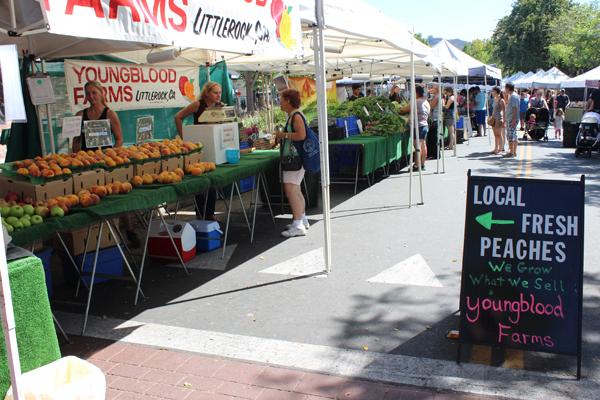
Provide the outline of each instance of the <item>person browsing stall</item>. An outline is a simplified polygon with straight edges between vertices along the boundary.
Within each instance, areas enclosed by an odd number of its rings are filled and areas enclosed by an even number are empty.
[[[285,193],[291,209],[293,217],[293,222],[281,234],[285,237],[304,236],[309,227],[309,223],[305,213],[305,200],[301,190],[301,184],[305,174],[305,170],[302,166],[299,170],[293,171],[283,171],[282,177]],[[292,141],[292,145],[296,147],[301,154],[300,148],[307,136],[307,132],[305,120],[299,110],[301,104],[300,93],[294,89],[287,89],[280,92],[280,108],[289,116],[283,133],[278,131],[275,135],[279,139]]]
[[[221,101],[222,89],[218,83],[214,82],[207,82],[204,86],[201,92],[199,99],[191,103],[176,114],[174,118],[177,131],[180,137],[182,137],[183,121],[186,117],[193,115],[193,122],[195,125],[199,124],[198,119],[206,109],[225,106]],[[210,188],[206,197],[202,194],[196,196],[196,213],[198,218],[203,218],[207,220],[215,220],[216,191]],[[206,215],[199,209],[203,209],[206,202]]]
[[[360,84],[353,84],[352,87],[352,94],[348,99],[348,101],[353,101],[359,98],[364,97],[364,95],[360,90],[362,85]]]
[[[429,130],[428,121],[431,110],[430,105],[425,96],[425,89],[420,85],[415,85],[416,101],[416,105],[418,128],[420,158],[416,160],[412,170],[417,171],[420,163],[420,169],[425,170],[425,162],[427,158],[427,154],[426,137]],[[410,111],[410,105],[407,105],[398,111],[402,114],[408,114]]]
[[[81,150],[88,150],[85,139],[83,126],[85,121],[103,120],[108,119],[110,123],[111,132],[114,137],[114,147],[121,147],[123,143],[123,138],[121,126],[119,118],[115,111],[108,108],[104,89],[101,84],[95,81],[89,81],[84,85],[85,98],[89,105],[88,107],[76,113],[77,116],[82,116],[82,127],[81,136],[73,138],[73,152],[77,152]]]

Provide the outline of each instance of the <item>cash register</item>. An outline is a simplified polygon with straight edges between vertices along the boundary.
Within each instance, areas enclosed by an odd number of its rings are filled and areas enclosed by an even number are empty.
[[[212,107],[205,110],[198,118],[198,124],[192,125],[187,125],[183,127],[183,138],[184,140],[203,144],[202,156],[202,160],[208,162],[213,162],[218,165],[227,162],[226,155],[226,149],[239,149],[239,130],[236,118],[235,107]]]

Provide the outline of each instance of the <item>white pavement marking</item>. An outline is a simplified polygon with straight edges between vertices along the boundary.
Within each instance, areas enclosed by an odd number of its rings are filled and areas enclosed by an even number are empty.
[[[302,276],[314,274],[318,274],[325,271],[324,253],[324,249],[320,247],[275,265],[263,270],[259,271],[261,273],[275,274],[295,276]],[[326,274],[318,275],[316,277],[326,277]]]
[[[380,283],[413,286],[440,287],[444,287],[435,274],[427,264],[425,260],[419,253],[409,258],[367,280],[372,283]]]
[[[453,361],[439,360],[307,344],[156,324],[90,316],[86,332],[86,336],[160,348],[199,353],[212,356],[228,358],[349,377],[474,393],[484,395],[494,395],[526,400],[545,400],[590,399],[597,398],[598,385],[587,378],[577,382],[572,376],[484,366],[479,364],[457,364]],[[57,311],[56,317],[68,333],[79,334],[81,330],[82,315]]]
[[[221,260],[222,248],[217,249],[206,253],[200,253],[190,261],[186,263],[187,268],[191,269],[225,271],[230,260],[237,247],[237,244],[226,246],[225,257]],[[168,267],[179,268],[184,269],[179,262],[175,263],[167,264]]]

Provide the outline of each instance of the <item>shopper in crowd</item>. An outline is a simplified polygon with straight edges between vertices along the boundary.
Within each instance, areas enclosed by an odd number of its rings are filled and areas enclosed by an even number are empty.
[[[89,105],[88,107],[77,112],[76,116],[82,116],[82,127],[80,136],[73,139],[73,152],[77,152],[81,150],[88,150],[85,139],[84,130],[84,121],[109,119],[111,132],[114,137],[114,147],[120,147],[123,143],[123,139],[121,126],[119,118],[115,111],[112,110],[108,107],[105,95],[105,89],[97,81],[89,81],[84,85],[85,98]]]
[[[183,120],[188,116],[193,115],[193,123],[198,125],[198,120],[201,115],[207,108],[220,107],[225,106],[221,101],[222,88],[217,82],[207,82],[201,92],[199,99],[191,103],[176,114],[174,118],[176,127],[178,133],[182,138]],[[196,196],[196,214],[198,218],[208,220],[215,220],[216,191],[210,188],[207,195],[201,194]]]
[[[510,82],[505,85],[505,93],[508,100],[506,103],[505,118],[507,133],[507,139],[509,146],[509,151],[504,155],[507,157],[516,157],[517,153],[517,134],[516,129],[519,116],[519,106],[520,100],[518,95],[514,93],[514,85]]]
[[[504,118],[505,114],[505,104],[500,88],[497,86],[492,89],[492,94],[494,98],[493,104],[493,108],[492,117],[493,121],[492,128],[494,136],[495,142],[494,150],[492,152],[495,154],[500,154],[504,149],[504,137],[503,133],[505,124]]]
[[[552,90],[547,90],[545,95],[546,103],[548,106],[550,118],[552,122],[554,118],[555,102],[555,98],[554,91]]]
[[[391,101],[402,102],[403,98],[403,96],[401,94],[401,89],[399,85],[398,84],[394,84],[392,88],[390,93],[389,100]]]
[[[520,130],[524,130],[525,129],[525,125],[526,113],[529,107],[529,102],[530,100],[529,95],[529,91],[526,89],[522,89],[520,95]]]
[[[444,89],[443,106],[443,124],[446,129],[448,129],[449,144],[446,150],[453,150],[456,144],[456,137],[454,128],[455,122],[455,111],[456,105],[455,98],[453,94],[453,87],[447,87]],[[465,93],[466,96],[466,90]]]
[[[570,105],[570,99],[568,95],[566,94],[565,89],[561,89],[559,93],[556,97],[555,108],[558,112],[558,109],[562,109],[564,114],[564,110]]]
[[[425,88],[421,85],[415,85],[416,101],[416,110],[417,114],[419,146],[420,154],[419,159],[415,158],[413,168],[414,172],[419,169],[419,163],[421,169],[425,170],[425,162],[427,158],[427,152],[426,139],[429,128],[428,121],[431,109],[428,101],[425,96]],[[410,105],[408,108],[404,112],[410,112]]]
[[[359,98],[364,97],[364,95],[361,91],[362,84],[353,84],[352,87],[352,94],[348,99],[348,101],[353,101]]]
[[[285,237],[304,236],[309,226],[308,220],[305,214],[305,200],[300,186],[305,174],[305,170],[302,166],[298,171],[283,171],[282,179],[286,196],[290,205],[293,216],[293,223],[281,234]],[[301,104],[300,93],[294,89],[286,89],[280,93],[280,106],[282,111],[286,112],[288,119],[284,131],[276,133],[277,138],[285,140],[291,140],[293,145],[300,148],[306,138],[307,129],[305,120],[299,110]]]
[[[477,130],[476,136],[485,136],[486,134],[486,104],[486,96],[484,92],[482,92],[479,86],[475,86],[473,91],[474,95],[474,110],[476,122]]]
[[[429,90],[429,96],[428,100],[430,108],[430,121],[427,139],[428,158],[433,159],[437,158],[437,152],[439,144],[438,141],[438,129],[440,118],[439,108],[440,102],[439,89],[440,91],[439,84],[434,84]]]
[[[600,89],[594,89],[590,94],[587,101],[586,106],[586,111],[591,112],[595,112],[600,113]]]
[[[560,139],[562,138],[562,134],[564,117],[564,112],[562,108],[558,108],[556,112],[555,119],[554,118],[555,139]]]
[[[541,89],[536,92],[535,97],[531,98],[529,102],[529,107],[532,108],[544,108],[549,109],[549,108],[543,93],[543,89],[542,91]]]

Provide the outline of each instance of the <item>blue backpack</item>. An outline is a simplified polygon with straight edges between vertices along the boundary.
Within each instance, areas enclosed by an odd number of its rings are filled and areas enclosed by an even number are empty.
[[[320,171],[320,147],[318,138],[308,125],[304,116],[301,112],[296,112],[289,117],[288,124],[291,129],[291,120],[295,114],[299,114],[302,118],[305,127],[306,135],[305,139],[302,141],[294,141],[292,142],[298,151],[302,159],[304,169],[310,173],[315,173]]]

